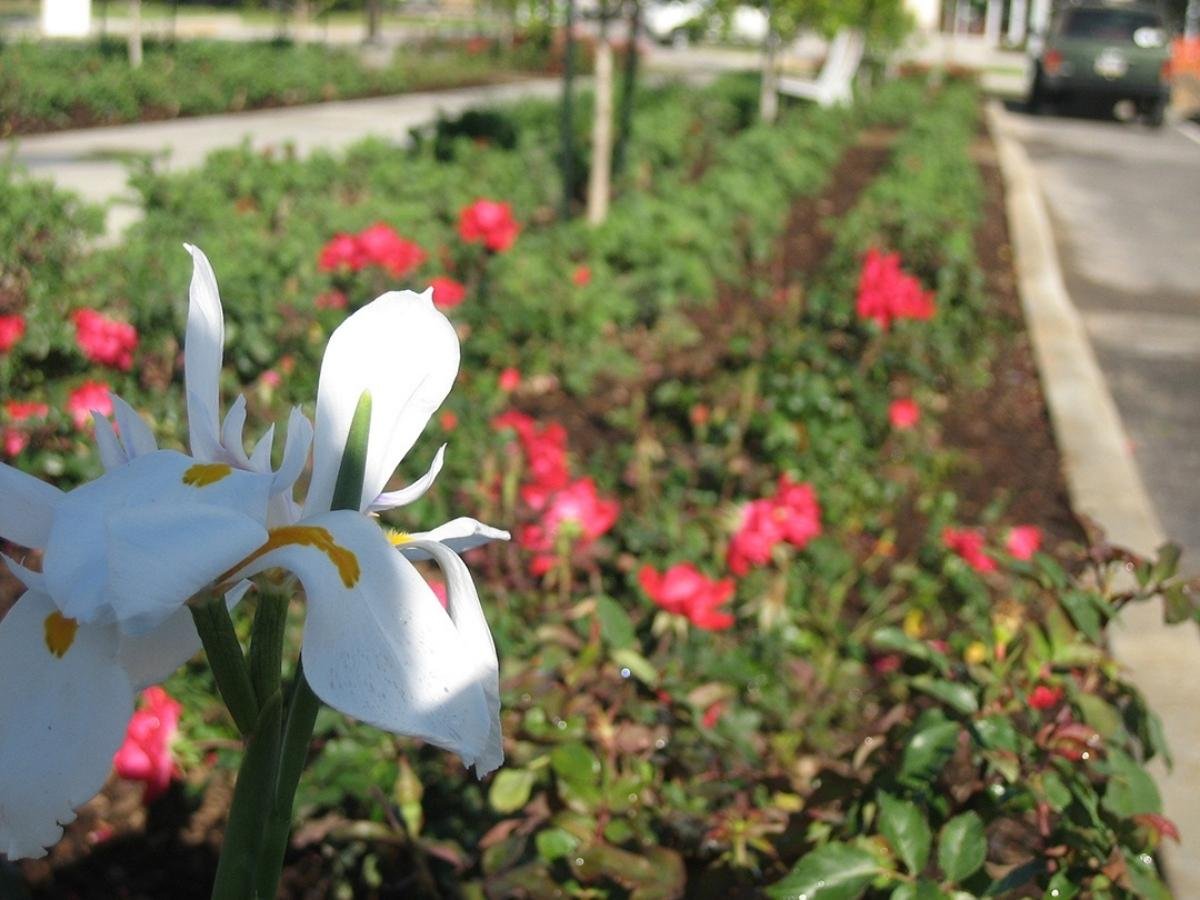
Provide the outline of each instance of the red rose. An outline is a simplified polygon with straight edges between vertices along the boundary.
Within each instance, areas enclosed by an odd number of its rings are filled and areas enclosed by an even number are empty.
[[[458,229],[461,239],[467,243],[481,243],[494,252],[501,252],[511,248],[520,231],[520,227],[513,218],[510,204],[481,199],[465,207],[460,213]]]
[[[402,277],[417,268],[427,258],[424,250],[418,245],[401,237],[394,229],[383,223],[376,223],[359,233],[357,240],[360,255],[365,264],[381,267],[394,277]]]
[[[1040,549],[1042,541],[1042,532],[1037,526],[1029,525],[1015,526],[1009,530],[1005,544],[1007,552],[1015,559],[1026,561],[1030,560]]]
[[[165,792],[171,781],[180,774],[171,751],[171,745],[176,735],[182,707],[160,687],[155,686],[143,691],[143,707],[135,712],[129,721],[125,740],[114,756],[114,769],[121,778],[145,782],[143,802],[148,803]]]
[[[995,571],[997,567],[995,560],[988,556],[984,549],[985,541],[983,534],[976,529],[956,529],[947,527],[943,532],[942,539],[945,547],[963,559],[967,564],[980,573],[987,573]]]
[[[884,332],[889,329],[893,321],[905,318],[928,320],[935,312],[933,293],[924,291],[917,279],[902,271],[899,255],[895,253],[884,254],[873,248],[866,255],[860,274],[856,304],[857,313],[860,318],[875,321]]]
[[[454,279],[444,276],[432,278],[430,283],[433,290],[433,301],[436,307],[443,310],[455,308],[462,303],[466,296],[466,289],[464,285]]]
[[[133,353],[138,343],[138,333],[132,325],[108,318],[94,309],[79,309],[71,317],[75,325],[77,342],[83,353],[90,361],[115,368],[121,371],[127,371],[132,367]]]
[[[900,430],[910,430],[919,422],[921,415],[920,407],[912,399],[903,398],[892,401],[888,410],[889,421],[893,428]]]
[[[734,592],[734,582],[728,579],[718,581],[707,578],[692,563],[679,563],[660,573],[650,566],[644,566],[639,573],[639,582],[650,599],[667,612],[685,617],[698,627],[707,630],[723,630],[735,624],[734,615],[717,609],[731,598]]]
[[[1064,695],[1061,688],[1038,685],[1027,695],[1027,701],[1032,708],[1038,710],[1046,710],[1058,705],[1062,700]]]
[[[0,316],[0,353],[8,353],[24,335],[26,330],[26,323],[24,317],[18,314]]]
[[[358,240],[355,236],[344,233],[338,233],[326,243],[319,253],[318,268],[322,271],[339,271],[344,270],[357,271],[364,267],[365,263]]]
[[[498,380],[498,385],[502,391],[510,393],[516,390],[519,386],[521,382],[521,374],[516,368],[510,367],[503,370],[500,374]]]
[[[113,406],[108,384],[96,381],[86,381],[69,394],[65,410],[71,417],[76,428],[82,430],[91,422],[93,410],[103,416],[112,416]]]

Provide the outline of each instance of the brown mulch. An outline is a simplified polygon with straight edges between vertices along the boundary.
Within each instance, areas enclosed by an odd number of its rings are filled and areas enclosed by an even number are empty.
[[[1003,185],[991,139],[981,136],[974,153],[985,185],[985,216],[976,236],[977,253],[995,313],[1012,329],[1000,345],[992,367],[990,384],[978,391],[960,391],[952,395],[942,424],[944,443],[961,451],[966,462],[953,481],[964,523],[976,521],[1002,491],[1006,502],[1004,519],[1013,524],[1035,524],[1043,529],[1050,549],[1060,542],[1082,543],[1085,536],[1070,506],[1062,465],[1020,305],[1004,203]]]

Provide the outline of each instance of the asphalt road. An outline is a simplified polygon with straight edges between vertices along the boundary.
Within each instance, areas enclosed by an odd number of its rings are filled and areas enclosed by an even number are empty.
[[[1200,128],[1187,122],[1157,130],[1109,119],[1062,116],[1031,116],[1013,108],[1013,127],[1032,159],[1054,227],[1068,293],[1079,310],[1130,439],[1138,467],[1167,534],[1184,547],[1184,571],[1200,575],[1200,331]]]

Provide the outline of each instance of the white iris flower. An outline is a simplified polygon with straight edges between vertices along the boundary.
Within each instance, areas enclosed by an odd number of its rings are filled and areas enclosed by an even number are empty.
[[[481,777],[502,763],[497,655],[470,575],[458,553],[508,534],[464,517],[425,533],[389,537],[368,514],[413,502],[428,490],[441,467],[444,447],[425,476],[408,488],[385,494],[382,489],[448,393],[458,369],[459,347],[452,325],[433,307],[431,291],[387,293],[349,317],[330,339],[321,370],[315,430],[297,410],[292,413],[281,467],[270,470],[272,430],[247,455],[242,442],[246,403],[239,396],[218,428],[219,380],[223,350],[223,318],[215,277],[204,254],[189,246],[194,261],[185,355],[185,377],[192,456],[157,449],[150,430],[126,403],[115,398],[119,437],[106,420],[97,418],[97,438],[106,475],[67,493],[0,464],[0,538],[45,551],[42,573],[11,564],[28,589],[0,624],[0,851],[12,858],[41,854],[106,779],[113,754],[121,742],[136,691],[165,677],[200,648],[186,601],[218,589],[235,603],[253,575],[275,567],[293,571],[305,588],[308,604],[302,652],[305,675],[318,698],[347,714],[395,733],[419,737],[458,753]],[[368,391],[372,407],[363,489],[358,510],[329,511],[355,406]],[[409,560],[432,557],[447,577],[446,610]],[[292,500],[292,489],[306,462],[310,440],[315,445],[312,475],[303,508]]]

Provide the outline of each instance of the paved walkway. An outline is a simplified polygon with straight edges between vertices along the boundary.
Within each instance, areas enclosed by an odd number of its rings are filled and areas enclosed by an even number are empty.
[[[406,143],[411,128],[433,121],[438,114],[452,114],[476,105],[509,102],[526,97],[554,97],[562,88],[556,78],[538,78],[491,86],[411,94],[242,113],[79,130],[16,138],[0,144],[0,154],[13,153],[16,162],[38,177],[46,178],[94,203],[110,204],[106,231],[111,238],[140,216],[137,199],[127,184],[128,169],[124,160],[132,155],[160,158],[163,168],[178,170],[199,165],[210,152],[248,140],[257,149],[292,145],[301,156],[317,150],[337,150],[371,135]]]

